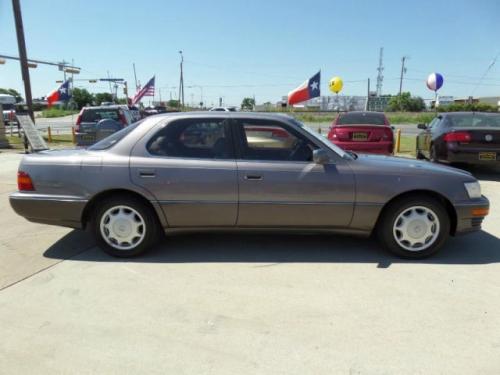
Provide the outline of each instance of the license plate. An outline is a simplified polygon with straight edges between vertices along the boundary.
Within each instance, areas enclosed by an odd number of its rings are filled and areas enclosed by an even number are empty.
[[[363,132],[354,132],[352,135],[352,140],[357,141],[366,141],[368,138],[368,134]]]
[[[479,155],[479,160],[488,161],[496,161],[497,157],[497,153],[495,152],[480,152]]]

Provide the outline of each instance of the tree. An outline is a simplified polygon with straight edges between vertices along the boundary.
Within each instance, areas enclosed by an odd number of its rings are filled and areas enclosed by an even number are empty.
[[[390,99],[388,105],[388,111],[404,111],[419,112],[425,109],[425,103],[421,97],[412,97],[409,92],[404,92],[400,95],[398,94]]]
[[[102,93],[97,93],[94,95],[95,101],[97,105],[101,105],[102,102],[113,102],[113,97],[110,93],[104,92]]]
[[[23,100],[20,93],[13,89],[10,89],[0,88],[0,94],[5,94],[10,95],[15,97],[17,103],[22,102]]]
[[[180,103],[179,100],[174,100],[172,99],[167,102],[167,106],[173,108],[178,108],[180,107]]]
[[[91,105],[93,103],[94,99],[93,95],[86,90],[87,89],[74,88],[72,91],[72,98],[74,102],[75,102],[79,109],[87,105]]]
[[[253,109],[255,105],[255,101],[253,98],[245,97],[242,102],[241,105],[241,109],[244,110],[251,110]]]

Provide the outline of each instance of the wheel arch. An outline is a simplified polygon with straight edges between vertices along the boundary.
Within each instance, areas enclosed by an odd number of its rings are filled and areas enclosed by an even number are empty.
[[[88,201],[83,210],[81,220],[83,229],[85,229],[92,216],[92,214],[98,203],[103,201],[111,197],[115,197],[120,195],[125,196],[132,196],[138,199],[151,208],[156,214],[156,218],[162,227],[166,227],[166,221],[160,206],[156,204],[149,200],[143,195],[136,191],[125,189],[116,188],[103,191],[96,194]]]
[[[440,193],[432,190],[420,189],[415,189],[417,190],[412,190],[401,193],[393,197],[387,202],[383,206],[378,216],[375,228],[379,225],[380,221],[388,207],[395,202],[409,197],[422,196],[432,197],[442,203],[446,210],[450,218],[450,234],[453,235],[455,234],[457,225],[457,213],[452,203],[447,197]]]

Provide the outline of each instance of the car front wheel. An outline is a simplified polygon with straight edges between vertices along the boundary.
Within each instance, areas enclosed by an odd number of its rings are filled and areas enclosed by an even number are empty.
[[[442,203],[432,197],[424,196],[415,196],[397,200],[393,202],[385,209],[383,213],[377,229],[379,239],[384,247],[393,253],[401,257],[415,259],[427,257],[436,253],[443,245],[449,236],[450,228],[450,222],[448,213]]]
[[[107,253],[116,257],[130,257],[138,255],[144,252],[154,244],[157,238],[158,232],[158,225],[155,214],[151,208],[140,200],[134,197],[123,196],[110,199],[99,205],[93,218],[92,227],[94,235],[100,247]]]

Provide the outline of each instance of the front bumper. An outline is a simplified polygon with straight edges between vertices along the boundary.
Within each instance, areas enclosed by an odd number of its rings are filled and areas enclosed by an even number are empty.
[[[46,195],[20,192],[16,192],[9,195],[10,205],[16,213],[30,221],[39,223],[63,226],[74,228],[82,229],[82,216],[87,200],[71,196],[64,196]]]
[[[482,196],[481,198],[473,200],[467,202],[463,202],[454,204],[457,216],[457,222],[456,229],[454,234],[463,234],[471,232],[478,231],[481,229],[481,225],[486,215],[478,215],[477,213],[485,210],[489,210],[490,205],[489,201],[486,197]]]

